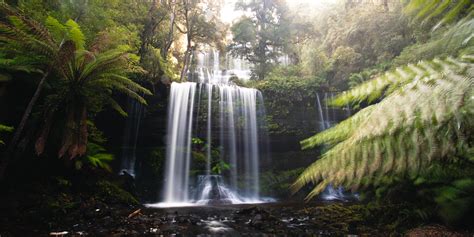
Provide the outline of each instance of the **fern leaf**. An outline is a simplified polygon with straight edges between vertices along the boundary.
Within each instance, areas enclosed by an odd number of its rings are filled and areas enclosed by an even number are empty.
[[[77,49],[84,49],[85,45],[85,37],[81,30],[79,25],[74,21],[70,19],[65,24],[65,25],[68,29],[68,39],[72,40],[75,44]]]

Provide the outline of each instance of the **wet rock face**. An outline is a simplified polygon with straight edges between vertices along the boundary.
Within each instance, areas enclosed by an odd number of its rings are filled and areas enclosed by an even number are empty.
[[[223,197],[219,189],[218,181],[216,177],[211,177],[210,180],[211,186],[211,190],[209,194],[209,199],[212,200],[219,200],[227,198],[228,197]]]
[[[221,205],[227,205],[232,204],[232,201],[228,199],[212,199],[207,202],[208,205],[216,205],[214,206]]]
[[[234,204],[241,201],[240,198],[234,190],[232,190],[225,184],[221,175],[202,175],[198,177],[197,187],[195,191],[195,198],[198,204],[203,205],[210,205],[214,206],[217,205],[221,205]]]
[[[219,178],[215,176],[211,176],[210,181],[211,186],[211,190],[209,193],[209,199],[207,203],[209,205],[221,205],[232,204],[232,202],[226,194],[226,192],[222,192],[220,186],[223,185],[219,182]]]

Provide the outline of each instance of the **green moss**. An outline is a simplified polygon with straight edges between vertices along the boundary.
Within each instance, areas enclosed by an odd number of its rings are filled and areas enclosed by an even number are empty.
[[[43,211],[42,209],[43,213],[48,213],[52,215],[56,215],[59,213],[67,213],[68,211],[78,207],[80,203],[74,200],[74,199],[70,194],[64,193],[59,193],[59,194],[51,196],[47,196],[47,197],[44,202]]]
[[[146,157],[146,163],[149,167],[151,170],[152,174],[156,177],[160,176],[160,175],[163,171],[163,164],[164,166],[166,155],[165,157],[166,152],[164,148],[163,147],[159,147],[154,149],[149,153],[151,154]]]
[[[264,172],[261,176],[261,192],[266,195],[275,195],[278,197],[284,197],[287,195],[291,185],[298,176],[303,172],[304,168],[298,168],[296,169],[280,171],[274,171],[276,170]]]
[[[133,195],[126,191],[121,188],[117,185],[108,181],[102,180],[104,181],[99,181],[96,186],[97,190],[97,198],[98,198],[105,202],[110,203],[118,203],[131,205],[135,205],[139,204],[139,202]]]
[[[329,231],[337,236],[341,236],[350,233],[358,233],[362,236],[379,236],[384,233],[397,236],[409,229],[415,227],[420,223],[414,212],[412,207],[405,205],[396,205],[352,204],[333,203],[328,205],[306,208],[300,211],[300,214],[309,215],[313,217],[313,225]]]

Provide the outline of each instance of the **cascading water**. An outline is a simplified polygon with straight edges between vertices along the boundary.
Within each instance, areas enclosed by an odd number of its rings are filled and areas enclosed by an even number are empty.
[[[325,130],[337,123],[335,113],[336,115],[336,110],[329,106],[328,101],[334,98],[334,93],[323,93],[324,99],[324,106],[323,106],[319,92],[316,95],[316,101],[317,109],[319,116],[319,121],[320,126],[319,128],[320,132]],[[348,193],[341,187],[334,187],[330,184],[323,192],[320,197],[325,200],[337,200],[344,201],[350,199],[356,199],[358,198],[357,194],[352,194]],[[347,110],[347,115],[350,116],[350,108],[346,106],[345,110]]]
[[[121,169],[119,174],[127,174],[135,177],[136,150],[139,131],[141,119],[143,112],[143,107],[140,103],[132,99],[128,99],[128,116],[126,122],[124,134],[123,143],[121,162]]]
[[[320,95],[321,94],[317,93],[316,94],[316,100],[317,110],[319,115],[319,119],[318,123],[320,124],[319,130],[322,131],[331,127],[333,124],[337,123],[335,117],[335,110],[328,105],[328,101],[334,98],[334,94],[332,93],[324,93],[322,98],[324,99],[322,101]],[[322,106],[322,102],[324,102],[324,106]]]
[[[239,87],[229,82],[229,70],[221,70],[218,50],[211,53],[201,53],[196,56],[198,61],[196,69],[199,78],[196,82],[172,83],[171,88],[169,106],[165,183],[164,190],[164,199],[162,203],[148,205],[152,206],[176,206],[200,204],[221,204],[254,203],[261,202],[259,180],[259,160],[263,150],[259,146],[264,143],[262,134],[264,113],[263,97],[259,91],[255,89]],[[193,154],[193,137],[205,138],[205,170],[197,170],[198,163]],[[227,164],[228,170],[222,170],[217,165]],[[219,156],[214,155],[217,149]]]
[[[196,83],[189,82],[187,83],[173,83],[171,87],[168,117],[168,121],[166,159],[166,168],[164,192],[164,202],[169,204],[185,202],[189,199],[189,175],[191,159],[191,141],[193,117],[194,100],[196,89]]]

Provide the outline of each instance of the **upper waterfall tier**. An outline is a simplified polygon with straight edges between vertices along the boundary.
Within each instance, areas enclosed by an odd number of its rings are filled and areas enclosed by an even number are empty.
[[[249,62],[244,59],[232,56],[229,52],[222,58],[218,50],[213,50],[209,52],[195,52],[194,55],[196,66],[189,72],[193,75],[188,80],[201,83],[218,84],[222,84],[226,85],[231,84],[231,78],[235,77],[241,80],[246,80],[250,79],[251,69],[250,71],[251,66]]]

